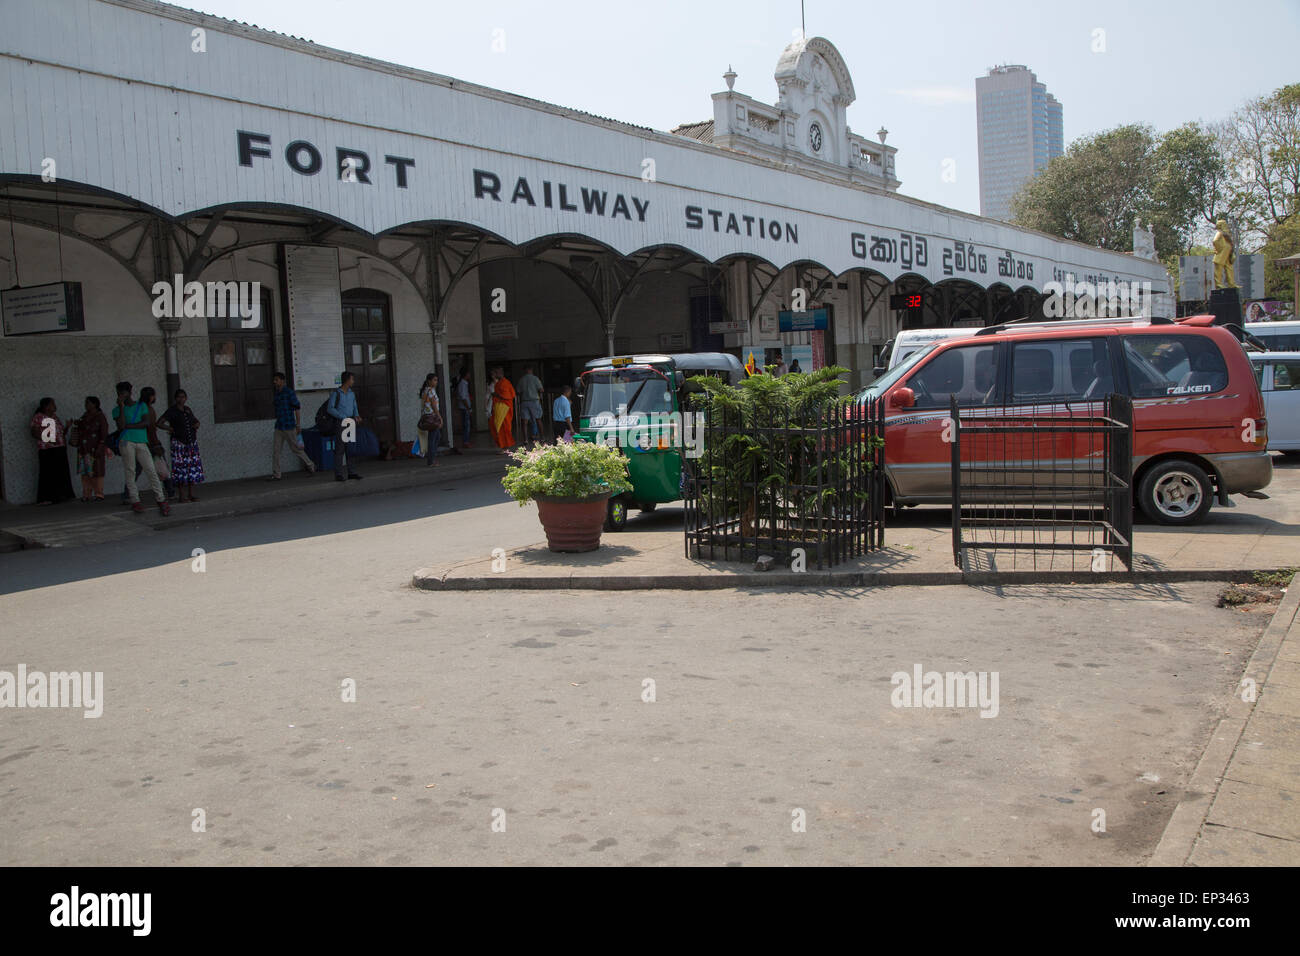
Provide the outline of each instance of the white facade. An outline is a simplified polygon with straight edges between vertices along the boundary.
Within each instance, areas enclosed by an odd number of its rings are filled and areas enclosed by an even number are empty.
[[[1167,283],[1159,264],[1069,242],[896,195],[894,149],[852,134],[845,112],[856,96],[846,67],[832,45],[819,38],[790,45],[777,63],[778,103],[769,107],[730,91],[715,95],[715,143],[633,127],[443,77],[364,58],[149,0],[9,0],[0,36],[0,205],[0,254],[0,289],[65,280],[83,283],[86,331],[0,337],[0,493],[7,502],[30,501],[35,489],[35,450],[25,428],[40,396],[54,395],[64,416],[77,414],[87,393],[111,405],[113,383],[121,378],[165,392],[168,372],[182,383],[203,426],[200,436],[208,478],[214,480],[269,472],[270,420],[213,422],[212,334],[204,319],[158,320],[148,293],[154,279],[257,281],[272,294],[272,364],[290,371],[279,257],[282,242],[315,243],[339,247],[339,288],[382,292],[391,307],[391,368],[396,438],[413,439],[417,385],[435,364],[468,361],[478,384],[494,354],[534,360],[602,352],[617,345],[649,351],[692,331],[686,316],[703,283],[722,299],[735,328],[725,343],[742,351],[782,342],[769,331],[794,288],[816,287],[813,304],[833,307],[835,360],[858,370],[899,324],[886,295],[896,281],[1029,291],[1062,276]],[[493,312],[494,275],[524,287],[507,262],[539,267],[583,290],[565,309],[550,308],[543,297],[513,296],[506,315]],[[323,396],[303,394],[305,421]],[[194,30],[205,31],[205,53],[194,50]],[[114,465],[105,487],[121,480]]]
[[[895,174],[895,147],[870,141],[852,132],[847,122],[847,109],[857,98],[849,71],[837,49],[822,37],[792,42],[779,58],[774,76],[780,97],[773,106],[734,91],[735,73],[724,74],[729,90],[713,94],[713,123],[707,134],[714,145],[774,160],[810,172],[893,192],[901,185]]]
[[[0,117],[13,135],[0,142],[0,172],[40,177],[45,156],[57,160],[60,178],[126,197],[176,218],[237,203],[271,203],[311,209],[373,236],[407,223],[438,220],[466,223],[517,245],[558,233],[580,232],[625,255],[653,244],[680,246],[712,262],[750,254],[780,267],[810,259],[837,273],[868,266],[891,279],[910,271],[936,282],[954,275],[985,286],[998,281],[997,258],[1007,254],[1034,267],[1026,284],[1039,289],[1055,269],[1127,279],[1161,279],[1130,258],[906,198],[851,186],[804,172],[793,176],[780,165],[439,77],[313,46],[301,41],[143,0],[66,0],[60,18],[36,0],[17,0],[0,36],[0,84],[12,92]],[[344,181],[335,164],[339,150],[361,150],[369,162],[368,183]],[[207,53],[191,52],[193,27],[207,28]],[[899,251],[917,237],[927,242],[923,260]],[[655,181],[642,179],[645,158],[655,160]],[[94,43],[69,44],[69,36],[95,37]],[[285,149],[304,143],[290,161]]]

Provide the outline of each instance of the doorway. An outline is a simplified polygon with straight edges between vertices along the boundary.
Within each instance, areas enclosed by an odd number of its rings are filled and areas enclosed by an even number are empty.
[[[393,356],[391,328],[391,300],[387,294],[375,289],[360,288],[346,291],[342,296],[342,326],[344,338],[344,351],[347,367],[356,376],[353,387],[364,423],[376,434],[382,446],[391,446],[397,439],[396,403],[394,391]]]
[[[477,381],[475,354],[469,351],[449,351],[447,369],[449,388],[449,414],[444,412],[444,421],[450,424],[444,431],[444,436],[450,440],[454,438],[453,445],[459,445],[463,440],[461,416],[456,404],[456,392],[462,371],[469,370],[470,398],[473,415],[473,430],[477,431],[481,413],[482,388]],[[482,363],[480,359],[476,366],[480,368]]]

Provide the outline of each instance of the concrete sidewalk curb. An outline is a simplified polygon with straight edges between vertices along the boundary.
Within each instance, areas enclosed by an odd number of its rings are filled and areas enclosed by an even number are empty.
[[[234,499],[249,502],[219,511],[192,514],[182,511],[178,513],[174,503],[170,516],[153,515],[139,522],[156,531],[168,530],[190,524],[226,518],[237,517],[334,500],[341,500],[424,486],[436,486],[447,482],[494,473],[502,467],[499,462],[476,463],[472,466],[466,465],[453,471],[449,469],[426,475],[419,472],[394,478],[389,476],[367,477],[361,485],[350,482],[341,486],[331,478],[312,479],[316,487],[309,483],[297,486],[308,490],[308,494],[288,500],[283,500],[278,489],[267,494],[277,496],[272,500]]]
[[[856,588],[890,586],[1015,585],[1060,584],[1165,584],[1208,581],[1251,582],[1255,571],[1241,569],[1086,573],[1074,572],[1009,572],[966,574],[959,572],[749,572],[733,573],[703,569],[697,574],[617,575],[560,574],[556,575],[511,576],[507,573],[484,576],[454,576],[455,568],[443,571],[427,568],[415,571],[411,584],[418,589],[438,591],[518,590],[717,590],[749,588]]]
[[[238,517],[329,501],[354,498],[424,486],[435,487],[449,482],[499,473],[504,468],[504,462],[492,457],[461,462],[452,460],[436,470],[420,467],[392,474],[371,475],[359,482],[336,483],[329,472],[309,478],[292,479],[243,494],[199,502],[197,511],[173,500],[170,515],[164,518],[152,505],[144,515],[136,515],[125,510],[96,516],[106,522],[123,522],[143,529],[163,531],[226,518]],[[0,538],[16,539],[24,550],[54,547],[32,534],[37,528],[44,529],[45,525],[21,525],[0,526]]]
[[[1216,727],[1152,856],[1145,865],[1157,867],[1180,867],[1186,865],[1213,804],[1228,767],[1257,703],[1244,701],[1238,692],[1241,680],[1252,678],[1258,687],[1263,687],[1300,607],[1300,575],[1297,575],[1265,630],[1235,689],[1227,713]]]

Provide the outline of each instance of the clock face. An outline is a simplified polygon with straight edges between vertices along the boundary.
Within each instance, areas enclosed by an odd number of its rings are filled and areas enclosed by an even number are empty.
[[[819,123],[812,123],[809,129],[809,142],[811,149],[815,152],[820,152],[823,144],[823,133]]]

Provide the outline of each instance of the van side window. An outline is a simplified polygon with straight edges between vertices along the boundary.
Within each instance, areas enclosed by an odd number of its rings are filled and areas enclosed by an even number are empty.
[[[1300,362],[1279,362],[1273,364],[1273,391],[1288,390],[1300,390]]]
[[[1105,340],[1100,338],[1058,341],[1020,342],[1012,346],[1012,402],[1034,402],[1080,400],[1100,400],[1113,391],[1111,368]]]
[[[962,406],[981,405],[992,401],[996,384],[995,346],[980,344],[949,349],[935,356],[909,378],[905,384],[915,392],[917,408],[947,408],[950,403],[950,396],[955,395]]]
[[[1211,393],[1227,387],[1228,375],[1223,357],[1216,344],[1209,337],[1188,334],[1173,336],[1147,335],[1122,337],[1133,398],[1169,397]]]

